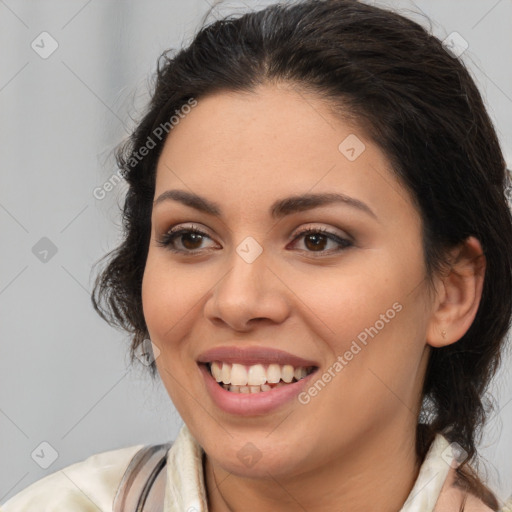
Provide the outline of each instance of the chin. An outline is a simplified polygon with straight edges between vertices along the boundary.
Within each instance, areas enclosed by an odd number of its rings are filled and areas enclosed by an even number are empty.
[[[205,452],[210,456],[213,463],[220,466],[226,471],[238,476],[248,478],[258,478],[267,479],[271,477],[277,478],[281,475],[288,476],[302,472],[304,465],[304,450],[287,443],[282,447],[267,433],[260,436],[248,437],[236,441],[226,436],[230,441],[228,446],[211,441],[211,450],[208,444],[204,445]]]

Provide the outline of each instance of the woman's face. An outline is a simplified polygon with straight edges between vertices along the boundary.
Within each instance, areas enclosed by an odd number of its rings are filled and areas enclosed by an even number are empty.
[[[180,415],[213,463],[238,476],[300,475],[346,455],[366,461],[382,446],[403,446],[404,436],[413,436],[428,353],[425,337],[430,317],[422,253],[420,218],[407,193],[397,182],[383,153],[357,128],[335,117],[318,97],[283,86],[260,86],[253,94],[219,93],[202,99],[171,131],[158,162],[151,239],[142,288],[144,314],[151,339],[161,352],[156,363],[163,382]]]

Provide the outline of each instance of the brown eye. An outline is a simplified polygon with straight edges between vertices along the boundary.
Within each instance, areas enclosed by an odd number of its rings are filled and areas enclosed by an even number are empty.
[[[333,252],[340,252],[353,245],[353,243],[349,240],[341,237],[323,228],[307,228],[298,234],[293,241],[294,243],[298,240],[302,238],[306,252],[314,252],[322,254],[329,254]],[[329,250],[328,244],[330,243],[334,244],[334,248]]]
[[[206,233],[194,227],[172,229],[165,233],[161,239],[156,242],[159,246],[167,248],[173,252],[184,253],[190,252],[191,253],[197,252],[203,249],[202,244],[206,241],[211,239]]]
[[[203,238],[201,234],[192,232],[186,233],[181,235],[182,244],[186,249],[192,250],[200,248]]]
[[[304,238],[304,242],[307,248],[313,251],[323,250],[328,242],[328,238],[322,234],[314,233],[316,234],[309,234]]]

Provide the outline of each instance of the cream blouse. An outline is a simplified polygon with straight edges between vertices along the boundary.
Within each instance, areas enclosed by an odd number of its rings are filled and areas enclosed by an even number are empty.
[[[131,459],[143,445],[135,445],[129,447],[95,454],[80,462],[68,466],[35,482],[17,494],[0,507],[0,512],[112,512],[112,505],[117,488]],[[167,456],[167,478],[163,512],[208,512],[205,485],[203,477],[203,450],[185,425],[181,429]],[[417,479],[405,503],[399,512],[458,512],[462,493],[452,485],[454,470],[450,466],[453,456],[449,443],[444,437],[438,434],[432,444],[422,465]],[[466,503],[465,512],[489,512],[492,511],[476,498],[470,497]],[[512,501],[509,500],[501,511],[512,512]]]

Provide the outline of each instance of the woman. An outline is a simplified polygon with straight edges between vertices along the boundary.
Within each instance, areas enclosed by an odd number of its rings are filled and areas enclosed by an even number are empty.
[[[160,59],[155,90],[147,112],[127,144],[119,149],[118,162],[129,185],[124,210],[125,237],[98,277],[92,303],[103,318],[132,332],[131,359],[149,343],[152,375],[158,373],[185,424],[159,469],[150,494],[156,509],[171,511],[286,511],[290,510],[475,511],[507,509],[477,473],[477,436],[487,416],[482,397],[499,364],[512,312],[512,221],[505,191],[510,184],[496,134],[475,84],[461,62],[418,24],[389,11],[347,0],[307,0],[290,5],[277,5],[234,19],[224,19],[202,29],[187,49]],[[96,455],[71,467],[67,480],[58,472],[33,485],[9,501],[2,510],[97,510],[129,509],[124,496],[143,488],[131,476],[140,446]]]

